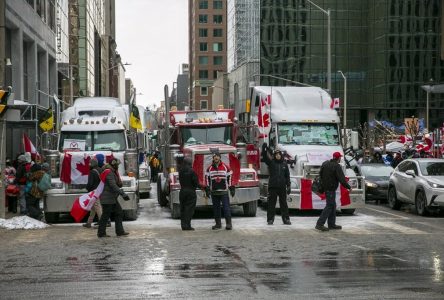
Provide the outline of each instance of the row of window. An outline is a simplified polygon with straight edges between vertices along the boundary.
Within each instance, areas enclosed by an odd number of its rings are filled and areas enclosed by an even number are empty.
[[[219,52],[223,51],[223,43],[219,42],[215,43],[213,43],[213,52]],[[199,50],[203,52],[207,52],[208,50],[208,43],[204,42],[200,42],[202,43],[199,43]]]
[[[208,23],[208,15],[204,14],[200,14],[199,17],[198,21],[200,24],[204,24]],[[223,22],[223,16],[221,15],[213,15],[213,23],[216,24],[222,24]]]
[[[209,7],[209,1],[207,0],[200,0],[199,3],[199,9],[208,9]],[[213,9],[222,9],[223,7],[223,1],[221,0],[214,0],[213,3]]]
[[[199,70],[199,79],[209,79],[209,71],[207,70]],[[213,79],[217,79],[218,73],[219,72],[223,72],[220,70],[213,70]]]
[[[223,37],[223,29],[221,28],[217,28],[213,29],[213,37]],[[199,37],[208,37],[208,29],[206,28],[200,28],[199,31]]]
[[[223,57],[221,56],[214,56],[213,59],[213,65],[222,65],[223,63]],[[207,56],[199,56],[199,64],[202,65],[207,65],[209,62],[209,57]]]

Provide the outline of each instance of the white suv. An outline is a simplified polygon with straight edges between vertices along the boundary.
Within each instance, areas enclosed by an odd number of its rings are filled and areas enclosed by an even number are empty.
[[[388,196],[389,206],[393,209],[399,210],[403,203],[415,204],[416,212],[420,215],[426,215],[431,209],[444,208],[444,159],[432,159],[426,158],[424,159],[408,159],[401,162],[396,168],[390,177],[389,183]]]

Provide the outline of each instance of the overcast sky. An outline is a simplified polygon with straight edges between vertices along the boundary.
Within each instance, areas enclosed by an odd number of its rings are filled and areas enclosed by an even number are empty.
[[[158,106],[164,98],[164,85],[168,84],[170,92],[179,72],[179,67],[183,63],[188,63],[188,0],[116,0],[116,32],[117,50],[122,58],[122,62],[127,62],[133,64],[126,67],[126,77],[131,79],[138,92],[144,95],[137,95],[137,104],[145,106],[156,104]]]

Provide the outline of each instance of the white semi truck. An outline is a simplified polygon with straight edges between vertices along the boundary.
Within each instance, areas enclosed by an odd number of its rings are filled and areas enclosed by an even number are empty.
[[[44,201],[44,207],[45,217],[48,222],[56,222],[60,213],[69,213],[75,199],[86,192],[85,188],[88,171],[88,158],[102,153],[107,161],[112,157],[120,159],[121,163],[118,170],[122,179],[123,189],[130,197],[130,201],[124,201],[119,196],[119,202],[122,207],[125,220],[136,220],[139,198],[140,186],[145,187],[145,192],[149,191],[150,181],[149,174],[139,174],[139,153],[145,149],[138,143],[137,132],[129,126],[129,112],[128,105],[121,105],[118,99],[103,97],[94,97],[92,98],[77,98],[73,106],[61,112],[60,131],[56,138],[57,142],[51,147],[44,147],[43,152],[51,167],[52,185],[48,191]],[[50,142],[42,142],[44,146],[52,145]]]
[[[251,119],[254,123],[252,133],[250,138],[260,152],[263,143],[267,143],[271,149],[278,149],[284,152],[288,163],[291,177],[291,193],[287,198],[289,208],[300,209],[312,209],[321,208],[325,203],[321,198],[304,190],[309,185],[305,185],[318,175],[323,162],[332,158],[333,152],[339,152],[344,155],[339,127],[340,120],[331,97],[326,91],[317,87],[294,87],[258,86],[252,88],[251,102]],[[356,176],[352,169],[346,169],[346,162],[342,159],[341,164],[353,190],[349,196],[350,204],[337,207],[346,213],[353,213],[356,208],[363,207],[365,193],[361,178]],[[261,200],[266,202],[268,190],[267,184],[269,175],[267,165],[260,161],[258,171],[261,189]],[[307,200],[312,202],[307,204]]]

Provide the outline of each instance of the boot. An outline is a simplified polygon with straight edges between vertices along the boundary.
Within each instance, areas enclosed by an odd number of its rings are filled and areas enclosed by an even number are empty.
[[[226,222],[226,230],[232,230],[232,226],[231,217],[227,217],[225,218]]]
[[[219,219],[215,219],[216,224],[213,226],[212,225],[212,230],[217,230],[222,228],[221,221],[220,217]]]

